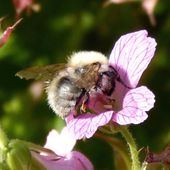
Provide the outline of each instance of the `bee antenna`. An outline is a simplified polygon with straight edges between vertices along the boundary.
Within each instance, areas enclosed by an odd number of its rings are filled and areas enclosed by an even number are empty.
[[[131,87],[127,86],[124,82],[120,77],[120,76],[117,71],[113,66],[109,65],[110,68],[114,71],[117,76],[117,79],[116,80],[126,87],[126,88],[131,89]]]

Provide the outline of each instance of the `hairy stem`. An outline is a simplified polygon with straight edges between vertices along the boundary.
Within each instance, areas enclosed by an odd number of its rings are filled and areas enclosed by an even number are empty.
[[[118,130],[122,135],[125,139],[129,147],[130,154],[132,162],[132,166],[131,170],[141,170],[140,162],[139,160],[137,147],[134,139],[132,136],[132,135],[126,126],[120,126],[119,125]]]

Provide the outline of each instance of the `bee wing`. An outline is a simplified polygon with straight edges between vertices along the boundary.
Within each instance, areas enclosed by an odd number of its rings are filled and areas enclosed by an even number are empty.
[[[75,82],[78,87],[83,88],[89,89],[93,87],[95,85],[98,78],[99,71],[101,64],[99,63],[95,63],[90,65],[85,66],[85,72],[82,74],[81,79],[76,80]]]
[[[41,67],[33,67],[22,70],[16,73],[16,76],[20,77],[21,79],[25,78],[26,80],[30,79],[41,80],[45,81],[50,80],[54,77],[55,74],[61,70],[62,70],[67,67],[66,66],[65,64],[51,64],[53,65],[49,65]]]

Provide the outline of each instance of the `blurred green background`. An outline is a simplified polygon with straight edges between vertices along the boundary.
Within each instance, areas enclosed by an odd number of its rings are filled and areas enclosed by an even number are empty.
[[[91,0],[42,0],[36,1],[41,7],[40,12],[22,13],[23,20],[16,28],[9,40],[0,50],[0,124],[4,129],[10,138],[17,138],[26,140],[40,144],[44,144],[48,131],[53,128],[60,129],[65,123],[54,114],[47,104],[46,97],[41,83],[22,80],[15,76],[15,73],[21,69],[35,65],[44,65],[66,61],[66,56],[70,55],[73,51],[88,50],[100,51],[108,56],[116,40],[123,34],[142,29],[147,29],[150,36],[154,37],[158,43],[155,57],[143,75],[140,83],[149,87],[156,94],[156,102],[155,106],[149,113],[148,119],[143,123],[139,125],[132,125],[131,130],[138,144],[139,148],[149,146],[150,150],[158,151],[164,148],[170,141],[170,11],[169,9],[170,1],[166,0],[158,2],[154,13],[157,24],[152,26],[148,17],[141,6],[141,2],[120,4],[112,4],[106,7],[103,5],[105,1]],[[93,138],[88,140],[78,142],[77,148],[87,155],[94,164],[97,170],[110,170],[114,169],[111,147],[105,142],[100,139]],[[11,0],[0,0],[0,17],[7,16],[2,25],[3,29],[15,22],[15,9]]]

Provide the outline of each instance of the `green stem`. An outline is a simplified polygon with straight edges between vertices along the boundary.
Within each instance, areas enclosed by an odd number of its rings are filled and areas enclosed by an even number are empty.
[[[130,169],[135,170],[141,170],[140,162],[139,160],[137,147],[135,142],[132,136],[132,135],[126,126],[119,126],[118,129],[119,131],[125,139],[129,147],[131,157],[132,161],[132,168]]]
[[[131,160],[129,158],[128,151],[124,144],[124,142],[122,142],[122,141],[118,139],[113,137],[114,136],[103,135],[100,133],[96,133],[95,136],[106,141],[107,142],[112,146],[113,150],[115,150],[119,153],[123,160],[126,168],[127,170],[131,170],[130,164]],[[110,130],[110,132],[109,135],[111,132]]]

